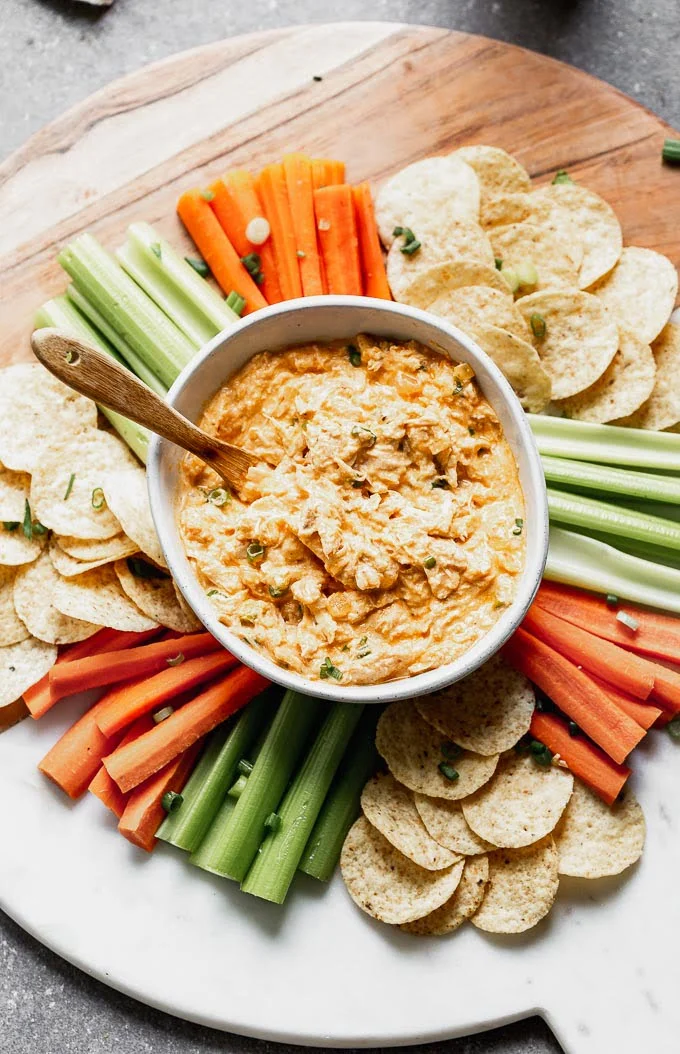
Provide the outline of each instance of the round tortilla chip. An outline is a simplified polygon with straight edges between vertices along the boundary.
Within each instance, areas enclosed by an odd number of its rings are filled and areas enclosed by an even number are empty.
[[[38,682],[50,669],[54,664],[58,654],[56,646],[30,637],[28,639],[0,648],[0,710],[10,705],[20,698],[24,692]]]
[[[600,378],[586,390],[577,395],[556,403],[556,407],[567,417],[596,423],[607,423],[632,414],[644,404],[653,392],[657,367],[651,347],[638,339],[635,335],[619,329],[619,347],[612,361]],[[680,398],[678,404],[678,420],[680,420]]]
[[[131,470],[113,474],[104,482],[104,490],[108,506],[122,526],[125,533],[136,545],[139,550],[162,568],[168,568],[155,528],[150,507],[147,487],[146,474],[143,469],[136,467]]]
[[[519,295],[545,289],[575,289],[578,284],[578,266],[571,255],[569,244],[549,229],[527,222],[521,222],[493,228],[488,232],[495,258],[503,260],[503,269],[513,271],[519,266],[531,263],[536,269],[538,277],[536,285],[530,289],[521,289]]]
[[[68,555],[79,562],[88,563],[96,560],[113,561],[127,557],[139,551],[138,547],[124,532],[107,539],[82,539],[59,535],[55,536],[55,540],[60,549]]]
[[[94,430],[78,437],[64,436],[59,444],[55,443],[33,473],[31,485],[31,504],[35,517],[46,526],[60,534],[85,539],[108,539],[120,533],[121,527],[104,499],[104,485],[112,473],[135,465],[134,458],[123,442],[110,433]]]
[[[554,836],[559,858],[559,873],[569,876],[592,879],[619,874],[638,860],[644,848],[646,828],[643,812],[636,798],[628,788],[624,790],[623,799],[610,807],[580,781],[576,780],[572,797]]]
[[[340,857],[341,874],[351,898],[363,911],[382,922],[396,924],[410,922],[429,914],[450,899],[461,880],[463,869],[462,860],[443,870],[431,871],[418,866],[393,847],[383,835],[362,816],[354,823],[345,840]]]
[[[15,609],[13,596],[15,579],[17,574],[17,567],[0,567],[0,646],[5,647],[26,640],[30,634],[23,622],[19,618]]]
[[[437,843],[428,833],[415,806],[412,793],[388,774],[377,774],[365,785],[361,797],[361,806],[366,819],[397,849],[406,857],[427,870],[441,870],[459,861],[460,857]]]
[[[114,565],[115,572],[124,591],[142,613],[161,625],[181,633],[192,633],[197,627],[197,621],[191,612],[188,616],[178,602],[173,580],[161,571],[150,577],[136,577],[127,560],[119,560]]]
[[[601,299],[625,329],[632,332],[643,342],[652,343],[659,335],[669,320],[674,307],[678,289],[678,275],[672,262],[660,253],[642,247],[628,246],[623,249],[618,262],[611,272],[590,288],[591,292]]]
[[[521,299],[517,306],[529,323],[533,314],[539,314],[545,322],[546,329],[544,339],[535,342],[541,362],[552,382],[553,399],[564,399],[584,391],[599,379],[613,360],[619,345],[619,332],[614,316],[608,313],[599,299],[588,292],[574,290],[549,290],[532,294]]]
[[[124,592],[112,564],[107,564],[75,577],[59,578],[54,593],[54,605],[62,613],[76,619],[95,619],[99,625],[124,632],[144,632],[158,626],[158,622],[145,615]]]
[[[506,848],[519,848],[535,843],[554,830],[572,794],[574,779],[569,771],[556,765],[545,767],[538,765],[529,754],[520,755],[513,752],[502,759],[492,780],[482,789],[462,803],[462,812],[470,828],[480,837],[496,846]]]
[[[525,848],[512,850],[500,849],[489,854],[489,880],[481,906],[471,918],[472,924],[483,931],[495,933],[520,933],[532,928],[548,914],[557,894],[559,882],[558,869],[558,854],[552,837],[548,836],[543,840]]]
[[[14,470],[32,473],[55,446],[61,443],[65,436],[76,437],[97,427],[97,408],[94,402],[76,393],[58,380],[41,365],[21,363],[9,366],[0,371],[0,462],[6,467]]]
[[[584,290],[608,273],[616,264],[622,252],[623,242],[621,227],[613,209],[602,197],[578,184],[551,184],[537,189],[532,196],[532,221],[541,226],[540,205],[547,206],[546,222],[570,247],[574,242],[575,256],[581,256],[578,280],[578,286]]]
[[[616,424],[626,425],[653,430],[662,430],[675,427],[680,421],[680,385],[678,379],[680,368],[680,324],[668,323],[652,346],[656,372],[651,394],[638,410],[624,418],[615,420]]]
[[[525,168],[513,157],[501,148],[484,145],[473,145],[458,149],[449,156],[461,159],[473,168],[477,175],[480,187],[480,207],[483,212],[486,201],[504,194],[527,192],[531,190],[531,178]]]
[[[85,618],[70,617],[58,610],[54,604],[55,593],[60,583],[64,581],[54,568],[48,553],[44,551],[35,562],[20,569],[15,580],[14,591],[14,601],[16,612],[34,637],[51,644],[68,644],[78,642],[91,636],[101,628],[100,624],[94,624]]]
[[[16,472],[0,465],[0,522],[22,522],[24,517],[25,503],[29,498],[30,486],[30,474],[22,472]]]
[[[501,293],[509,300],[513,298],[507,283],[495,266],[480,263],[474,260],[460,259],[437,264],[418,274],[400,297],[400,302],[426,310],[441,296],[452,290],[470,286],[487,286]]]
[[[439,844],[457,854],[468,856],[478,855],[495,847],[478,837],[469,827],[463,815],[460,802],[450,801],[415,794],[414,799],[417,810],[428,832]]]
[[[46,545],[48,537],[46,533],[39,535],[35,533],[31,539],[26,537],[23,531],[21,521],[11,521],[18,526],[5,527],[3,523],[0,523],[0,566],[15,566],[24,565],[37,560]]]
[[[448,291],[434,301],[428,308],[429,312],[444,318],[453,325],[473,335],[479,325],[491,325],[511,333],[526,342],[531,340],[530,328],[513,301],[504,293],[489,286],[475,285]]]
[[[414,922],[402,924],[401,928],[407,932],[418,935],[444,935],[455,931],[478,910],[484,898],[489,876],[489,865],[486,856],[480,856],[466,861],[458,887],[451,898],[443,905],[430,914]]]
[[[512,387],[525,410],[529,412],[537,413],[544,409],[550,400],[552,393],[552,383],[537,351],[530,343],[499,327],[479,324],[474,330],[473,339],[500,369]]]
[[[482,205],[480,209],[480,223],[487,230],[492,227],[501,226],[524,222],[531,217],[532,195],[526,192],[512,192],[488,199]]]
[[[422,246],[415,254],[409,255],[402,252],[403,238],[394,241],[387,254],[386,267],[387,276],[391,291],[396,300],[401,300],[417,277],[437,264],[463,259],[474,261],[491,268],[494,264],[493,252],[488,237],[476,222],[460,220],[445,222],[438,217],[433,217],[429,224],[423,224],[418,236]]]
[[[483,755],[498,754],[510,749],[528,732],[535,706],[535,692],[528,679],[510,666],[497,654],[469,676],[436,693],[416,699],[415,704],[421,716],[444,736],[464,748]]]
[[[376,220],[380,236],[385,246],[389,247],[394,240],[393,229],[398,226],[411,228],[419,239],[422,225],[430,222],[434,214],[445,220],[478,220],[479,215],[480,193],[479,181],[473,169],[460,159],[445,156],[424,158],[404,168],[382,185],[377,195],[375,206]]]
[[[52,535],[49,552],[53,565],[60,575],[67,578],[75,576],[112,562],[112,558],[107,555],[97,559],[87,560],[76,559],[64,551],[59,544],[56,537]]]
[[[458,773],[458,778],[451,780],[442,773],[439,767],[440,763],[447,764],[441,748],[446,739],[422,719],[411,700],[392,702],[379,717],[376,733],[376,747],[394,777],[410,789],[429,796],[457,800],[465,797],[481,787],[492,777],[498,763],[499,755],[488,757],[465,752],[451,764]]]

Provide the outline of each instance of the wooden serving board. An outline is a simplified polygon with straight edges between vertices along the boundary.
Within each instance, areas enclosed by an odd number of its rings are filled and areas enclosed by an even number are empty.
[[[566,893],[549,921],[528,939],[494,941],[470,930],[451,941],[414,947],[412,939],[373,924],[351,908],[338,882],[322,907],[319,893],[294,898],[287,917],[237,895],[223,909],[224,884],[190,873],[160,852],[147,870],[127,857],[111,890],[122,850],[85,802],[80,826],[38,777],[34,766],[64,715],[56,715],[35,728],[27,722],[0,741],[0,779],[17,829],[0,876],[0,904],[29,930],[92,974],[170,1012],[243,1033],[328,1045],[396,1044],[460,1034],[534,1012],[543,1012],[574,1054],[675,1049],[680,1022],[668,934],[679,924],[675,881],[680,861],[677,835],[670,837],[680,786],[668,743],[656,743],[654,760],[642,757],[642,800],[650,822],[650,846],[639,872],[624,883],[594,884]],[[548,58],[484,38],[381,22],[299,27],[225,40],[152,65],[102,90],[33,137],[0,167],[0,365],[31,358],[28,339],[36,307],[67,285],[54,256],[61,246],[87,228],[113,250],[132,221],[151,221],[176,245],[186,241],[173,210],[179,193],[188,186],[208,183],[230,166],[258,167],[292,149],[345,159],[350,181],[379,181],[412,160],[478,141],[498,145],[513,153],[540,182],[562,167],[609,200],[623,224],[625,241],[660,250],[680,266],[680,225],[668,212],[680,189],[680,172],[660,164],[663,137],[676,134],[664,122],[610,86]],[[225,979],[216,970],[230,941],[239,948],[239,976],[247,979],[249,954],[268,999],[254,999],[230,970]],[[188,962],[212,964],[211,973],[186,977],[175,992],[164,966],[181,945]],[[297,998],[317,960],[324,982],[307,1001]],[[122,935],[133,911],[140,936],[133,955]],[[46,857],[58,880],[48,897],[40,878]],[[182,882],[184,914],[176,913],[173,882]],[[147,897],[153,901],[163,929],[152,931]],[[97,896],[107,898],[104,927]],[[91,926],[75,926],[92,908]],[[115,889],[127,889],[120,912]],[[43,855],[31,863],[31,844]]]

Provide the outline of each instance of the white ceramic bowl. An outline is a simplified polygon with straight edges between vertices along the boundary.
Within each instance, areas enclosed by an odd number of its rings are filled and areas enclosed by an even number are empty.
[[[230,632],[220,621],[193,572],[184,551],[177,526],[176,505],[179,466],[184,453],[167,441],[154,436],[149,451],[148,474],[151,509],[168,565],[185,599],[209,631],[234,655],[272,681],[306,694],[351,702],[382,702],[421,695],[437,690],[469,674],[495,653],[520,623],[539,586],[547,554],[548,518],[544,476],[535,442],[523,410],[505,378],[484,352],[462,333],[435,316],[417,309],[383,300],[346,296],[325,296],[290,301],[258,311],[214,338],[180,375],[168,394],[168,402],[192,421],[197,421],[204,406],[229,376],[260,351],[302,343],[348,338],[363,332],[400,340],[414,339],[459,361],[470,362],[482,391],[497,414],[516,459],[525,501],[526,562],[514,602],[501,616],[494,627],[461,656],[445,666],[408,678],[375,685],[345,686],[334,681],[313,680],[285,670]]]

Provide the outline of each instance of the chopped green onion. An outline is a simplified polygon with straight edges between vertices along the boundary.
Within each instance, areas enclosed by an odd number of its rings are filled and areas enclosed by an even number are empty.
[[[522,261],[515,267],[515,273],[521,287],[532,287],[536,285],[538,281],[538,273],[536,268],[531,261]]]
[[[20,525],[19,521],[3,521],[3,527],[5,531],[11,532],[15,531]]]
[[[279,814],[275,812],[271,812],[264,821],[264,828],[272,832],[275,832],[279,830],[282,822]]]
[[[441,744],[441,754],[448,760],[457,760],[462,754],[462,748],[458,745],[450,741],[446,741]]]
[[[334,666],[329,657],[326,657],[321,665],[319,674],[320,678],[325,680],[330,678],[339,681],[342,679],[342,673],[338,667]]]
[[[400,247],[400,251],[406,255],[411,256],[418,252],[421,248],[421,242],[417,240],[413,240],[404,245]]]
[[[252,252],[240,258],[241,262],[256,283],[261,285],[264,281],[264,275],[262,271],[262,261],[260,255],[256,252]]]
[[[433,489],[449,489],[450,485],[448,481],[445,477],[437,477],[432,483],[431,485]]]
[[[161,246],[159,242],[155,242],[151,244],[150,248],[154,255],[160,260],[162,256]]]
[[[92,491],[91,498],[91,502],[92,508],[98,511],[104,508],[106,502],[104,492],[101,487],[97,487]]]
[[[367,441],[365,437],[368,436],[368,444],[371,448],[377,442],[377,434],[368,427],[360,425],[353,425],[351,432],[352,437],[361,439],[365,442]]]
[[[297,258],[302,259],[306,258],[306,256],[305,252],[301,250],[297,250],[296,253]]]
[[[47,528],[42,524],[38,521],[33,521],[32,528],[33,534],[41,536],[47,534]]]
[[[513,535],[521,535],[523,530],[524,522],[523,518],[515,518],[515,526],[512,532]]]
[[[453,391],[453,395],[460,395],[463,391],[464,385],[460,378],[457,378],[455,384]]]
[[[269,239],[271,232],[270,222],[263,216],[255,216],[248,222],[245,232],[246,238],[251,244],[258,245],[264,244]],[[296,255],[300,256],[305,254],[298,251]]]
[[[573,738],[578,736],[581,734],[581,730],[577,723],[572,720],[570,720],[568,724],[568,729],[569,735]]]
[[[530,324],[533,335],[539,342],[545,339],[547,328],[544,317],[538,313],[532,313],[530,316]]]
[[[509,288],[512,293],[517,292],[521,284],[519,277],[515,271],[503,268],[501,273]]]
[[[223,487],[219,487],[210,491],[207,496],[206,501],[209,503],[219,507],[224,505],[231,501],[231,497],[227,489]]]
[[[552,764],[553,755],[549,748],[539,741],[537,740],[533,740],[530,745],[530,752],[535,762],[538,764],[546,767]]]
[[[274,586],[269,586],[268,589],[269,593],[272,598],[277,599],[283,596],[287,593],[288,589],[288,585],[278,587]]]
[[[65,502],[69,497],[72,491],[75,479],[75,473],[71,473],[69,480],[63,499]]]
[[[566,170],[560,168],[557,172],[552,181],[552,185],[569,184],[574,182],[571,178]]]
[[[242,773],[237,780],[227,792],[227,796],[238,800],[247,786],[248,777]]]
[[[172,791],[167,791],[162,798],[162,809],[168,814],[176,812],[181,806],[183,802],[183,794]]]
[[[619,599],[617,595],[612,593],[608,593],[605,598],[606,606],[613,607],[617,607],[619,604]]]
[[[436,565],[437,562],[435,556],[430,556],[425,559],[423,563],[423,567],[428,570],[433,569]]]
[[[360,367],[362,364],[362,358],[360,352],[355,345],[348,345],[347,350],[350,363],[353,367]]]
[[[226,595],[216,588],[212,588],[207,591],[206,596],[210,598],[215,597],[213,596],[219,595],[224,597]]]
[[[183,258],[201,277],[206,278],[210,276],[210,269],[207,263],[201,257],[191,257],[187,256]]]
[[[680,140],[668,138],[666,138],[662,150],[662,157],[663,161],[673,164],[680,164]]]
[[[153,720],[155,724],[159,724],[168,719],[174,712],[174,708],[171,706],[167,706],[162,708],[153,714]]]
[[[474,437],[476,433],[475,429],[470,426],[468,426],[468,432],[471,437]]]
[[[25,503],[23,525],[23,533],[28,540],[33,540],[33,526],[32,515],[29,501],[26,498]]]
[[[240,775],[248,776],[252,771],[253,767],[253,763],[245,758],[241,758],[238,763],[237,768]]]
[[[616,615],[616,620],[621,623],[633,632],[636,632],[639,628],[639,622],[625,611],[619,610]]]
[[[447,780],[453,782],[459,779],[459,772],[452,766],[443,761],[438,764],[438,769]]]
[[[226,298],[226,304],[236,315],[241,316],[246,304],[246,299],[234,290],[232,290]]]
[[[666,730],[672,739],[680,742],[680,714],[669,721],[666,726]]]
[[[212,201],[214,198],[214,194],[210,189],[200,190],[200,195],[202,199],[208,202]]]
[[[500,271],[502,269],[503,265],[503,258],[495,257],[494,261],[495,267],[496,269]]]
[[[412,255],[419,251],[421,247],[421,243],[416,237],[414,233],[410,228],[398,226],[393,229],[393,234],[394,238],[403,236],[404,240],[404,244],[400,247],[400,251],[406,255]]]
[[[246,547],[246,554],[247,558],[250,563],[256,563],[263,559],[267,549],[257,541],[253,541]]]
[[[179,652],[176,656],[166,659],[166,664],[172,667],[176,667],[180,665],[185,661],[185,657],[183,653]]]

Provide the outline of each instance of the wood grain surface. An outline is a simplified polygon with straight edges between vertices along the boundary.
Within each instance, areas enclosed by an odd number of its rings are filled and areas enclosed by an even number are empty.
[[[84,229],[91,229],[109,249],[121,243],[126,226],[137,219],[154,223],[172,242],[186,244],[174,207],[180,190],[197,183],[207,183],[232,165],[256,167],[292,149],[346,159],[349,179],[378,181],[412,160],[474,142],[490,142],[508,149],[541,181],[562,167],[610,200],[622,223],[626,242],[658,249],[680,266],[680,228],[670,220],[670,203],[679,198],[680,172],[660,163],[661,144],[671,130],[658,118],[610,86],[552,59],[489,39],[436,29],[381,23],[346,23],[292,28],[234,38],[175,56],[131,75],[97,93],[34,136],[0,167],[0,264],[4,276],[0,312],[0,364],[27,359],[32,318],[40,303],[63,290],[67,280],[54,260],[57,249]]]

